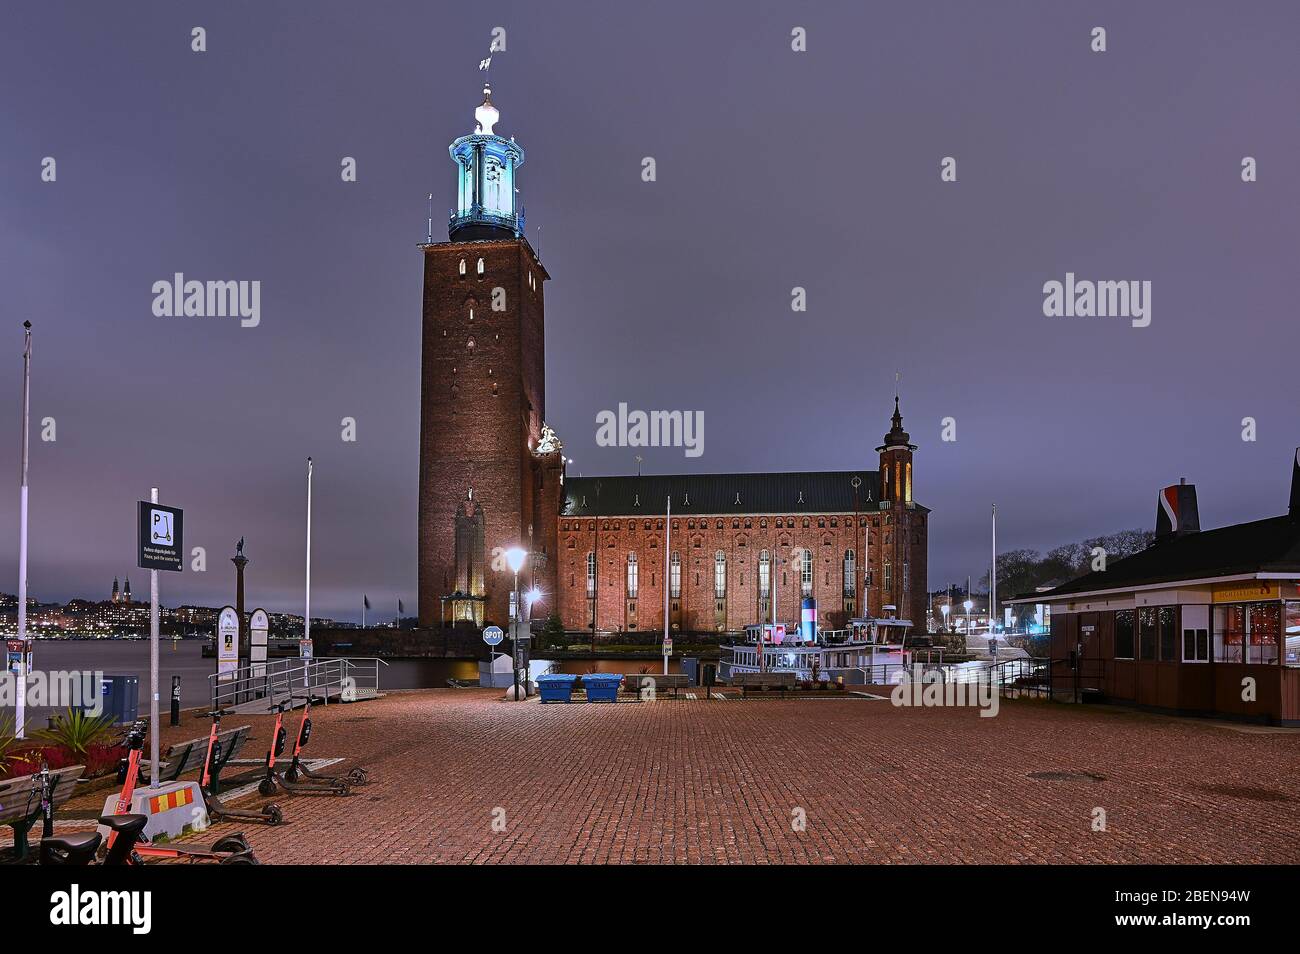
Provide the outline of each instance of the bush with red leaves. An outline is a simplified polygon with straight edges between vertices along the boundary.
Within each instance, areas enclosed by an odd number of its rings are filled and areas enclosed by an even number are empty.
[[[77,757],[63,746],[43,745],[33,746],[19,750],[17,754],[26,760],[11,762],[6,778],[16,778],[34,774],[39,771],[42,758],[51,770],[82,764],[87,768],[82,778],[93,778],[116,772],[121,759],[126,757],[127,749],[122,743],[90,745],[83,757]]]

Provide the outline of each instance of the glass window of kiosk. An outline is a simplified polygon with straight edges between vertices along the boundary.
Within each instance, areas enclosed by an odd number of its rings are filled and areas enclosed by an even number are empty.
[[[1172,606],[1163,606],[1158,608],[1157,614],[1159,627],[1160,657],[1161,661],[1174,661],[1178,659],[1178,634],[1176,626],[1176,608]]]
[[[1285,647],[1284,664],[1290,666],[1300,666],[1300,602],[1294,601],[1287,601],[1284,608],[1285,635]]]
[[[1138,610],[1139,644],[1139,658],[1143,660],[1155,660],[1157,648],[1157,615],[1155,607],[1143,607]]]
[[[1281,603],[1250,603],[1248,613],[1248,624],[1247,663],[1277,665],[1279,658],[1281,615]]]
[[[1214,630],[1216,659],[1223,662],[1274,665],[1278,664],[1282,639],[1282,604],[1278,602],[1230,604],[1215,607]]]
[[[1133,610],[1118,610],[1115,614],[1114,656],[1118,659],[1134,659],[1134,634],[1135,614]]]
[[[1241,604],[1222,604],[1214,607],[1214,651],[1216,660],[1229,663],[1240,663],[1244,661],[1244,653],[1246,626],[1245,606]]]

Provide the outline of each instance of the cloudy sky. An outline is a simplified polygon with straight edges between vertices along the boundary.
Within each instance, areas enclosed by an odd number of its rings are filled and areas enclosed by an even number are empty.
[[[547,416],[584,475],[629,473],[637,450],[596,447],[595,414],[618,407],[704,411],[704,455],[644,449],[647,473],[873,467],[899,370],[905,422],[918,449],[914,495],[932,509],[931,587],[987,569],[989,504],[998,503],[1003,547],[1043,547],[1153,521],[1156,489],[1183,476],[1198,483],[1203,526],[1281,513],[1300,425],[1296,420],[1297,128],[1300,8],[1293,3],[594,3],[49,2],[7,6],[0,36],[0,269],[5,291],[0,316],[0,444],[10,481],[0,503],[0,590],[16,590],[21,320],[36,325],[32,419],[54,418],[56,441],[33,440],[30,587],[40,599],[106,595],[114,574],[148,589],[134,562],[134,504],[153,488],[187,513],[187,545],[207,548],[208,570],[163,577],[163,602],[223,602],[233,590],[233,544],[247,537],[250,601],[292,612],[302,601],[305,457],[315,457],[314,609],[339,618],[358,618],[364,591],[381,615],[415,607],[421,253],[430,190],[438,239],[456,193],[447,143],[469,131],[492,28],[505,27],[507,49],[492,61],[499,127],[528,150],[518,185],[547,270]],[[261,322],[154,317],[151,286],[179,271],[190,278],[261,281]],[[1045,318],[1042,285],[1069,271],[1082,279],[1151,281],[1151,325],[1136,329],[1127,318]],[[341,182],[341,157],[357,158],[358,182]],[[943,157],[957,159],[957,182],[939,180]],[[1258,182],[1241,181],[1244,156],[1258,160]],[[357,442],[341,441],[341,418],[357,419]],[[807,289],[807,312],[791,312],[793,287]],[[807,52],[791,51],[792,28],[806,29]],[[207,52],[191,51],[193,27],[206,29]],[[1090,50],[1095,26],[1106,28],[1106,53]],[[643,158],[656,159],[657,182],[641,181]],[[42,158],[55,158],[57,181],[41,181]],[[940,440],[943,418],[956,419],[956,441]],[[1256,419],[1257,441],[1242,440],[1244,417]]]

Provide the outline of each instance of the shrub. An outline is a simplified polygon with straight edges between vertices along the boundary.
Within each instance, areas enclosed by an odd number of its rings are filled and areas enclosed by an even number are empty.
[[[7,775],[11,772],[16,772],[17,768],[27,762],[27,755],[21,751],[22,741],[17,738],[15,721],[12,716],[1,716],[0,721],[0,776]]]
[[[51,728],[38,731],[37,736],[57,747],[65,749],[75,758],[83,758],[90,747],[106,743],[115,730],[112,718],[106,715],[89,716],[82,710],[70,709],[53,717]]]

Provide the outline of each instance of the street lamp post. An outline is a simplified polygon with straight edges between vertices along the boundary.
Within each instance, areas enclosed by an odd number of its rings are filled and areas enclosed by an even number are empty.
[[[28,493],[30,382],[30,370],[32,347],[31,322],[23,321],[24,343],[22,405],[20,503],[17,629],[20,657],[16,682],[16,708],[15,733],[18,740],[25,737],[25,708],[28,653],[27,634]]]
[[[948,632],[948,619],[951,608],[950,604],[945,603],[940,606],[943,619],[943,624],[945,632]]]
[[[967,621],[966,636],[968,639],[971,634],[971,614],[974,604],[972,600],[968,598],[964,601],[963,605],[967,616]]]
[[[520,660],[518,624],[519,620],[519,589],[518,585],[519,575],[527,559],[527,552],[521,548],[515,547],[507,551],[505,555],[509,567],[514,575],[514,582],[511,603],[511,619],[514,660],[514,700],[518,701],[520,697],[519,665]]]

